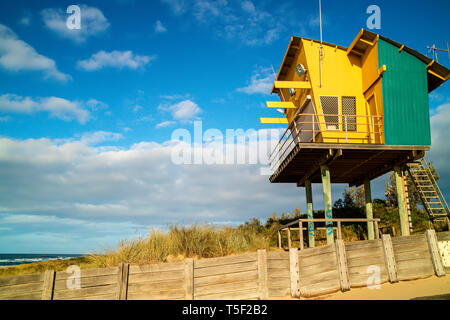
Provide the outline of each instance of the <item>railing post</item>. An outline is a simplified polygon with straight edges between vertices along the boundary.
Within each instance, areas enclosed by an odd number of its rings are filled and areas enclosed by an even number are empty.
[[[441,257],[439,250],[438,242],[435,230],[434,229],[430,229],[425,232],[430,253],[434,269],[436,276],[440,277],[445,275],[446,274]]]
[[[258,295],[260,300],[268,299],[268,283],[267,262],[267,253],[265,249],[261,249],[257,251],[257,257],[258,279]]]
[[[340,219],[337,223],[338,229],[338,239],[342,240],[342,233],[341,222]]]
[[[185,300],[194,300],[194,260],[191,258],[186,258],[184,262],[185,266],[184,271],[184,282]]]
[[[348,135],[347,120],[347,116],[344,116],[345,126],[346,139],[346,143],[348,143]]]
[[[369,219],[373,219],[373,206],[372,202],[371,189],[370,181],[367,177],[364,181],[365,202],[365,208],[366,218]],[[367,224],[368,235],[368,239],[371,240],[375,239],[374,228],[374,222],[372,221],[368,221]]]
[[[278,246],[280,250],[282,247],[282,241],[281,243],[282,239],[281,236],[281,232],[282,231],[278,230]]]
[[[303,240],[303,222],[301,221],[299,221],[299,243],[300,241],[299,247],[301,251],[304,247]]]
[[[373,136],[372,141],[372,143],[375,144],[375,121],[374,123],[375,116],[372,116],[372,138]]]
[[[312,219],[314,218],[313,213],[313,204],[312,189],[311,182],[309,179],[305,181],[305,186],[307,205],[307,215],[308,219]],[[308,246],[311,247],[315,247],[315,238],[314,223],[313,221],[309,221],[307,225],[308,225]]]
[[[290,227],[287,228],[288,242],[288,247],[290,250],[291,246],[291,236]]]
[[[300,296],[299,279],[299,275],[298,254],[298,249],[292,247],[289,251],[290,274],[290,283],[291,297],[294,298],[299,298]]]
[[[53,296],[55,277],[55,271],[53,270],[46,270],[44,276],[44,281],[42,295],[42,300],[53,300]]]
[[[337,261],[338,267],[339,276],[341,291],[346,291],[350,290],[350,287],[347,262],[344,240],[338,239],[335,244]]]
[[[332,207],[331,190],[331,186],[330,171],[327,165],[320,166],[321,170],[322,183],[323,189],[323,197],[324,203],[325,219],[332,219]],[[327,244],[334,244],[333,222],[326,222]]]
[[[382,241],[385,259],[386,266],[388,274],[389,280],[392,283],[398,282],[397,270],[394,252],[391,237],[389,234],[383,234],[381,238],[382,238]]]
[[[129,268],[129,264],[127,263],[121,263],[119,264],[118,275],[118,300],[127,300],[128,282]]]

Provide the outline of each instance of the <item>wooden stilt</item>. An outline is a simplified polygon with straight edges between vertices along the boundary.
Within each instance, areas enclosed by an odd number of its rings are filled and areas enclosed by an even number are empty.
[[[308,219],[313,219],[313,209],[312,190],[311,181],[306,179],[305,184],[306,193],[307,207],[307,215]],[[315,239],[314,222],[308,222],[308,243],[309,247],[315,247]]]
[[[365,204],[366,218],[369,219],[373,219],[373,207],[371,193],[371,189],[370,180],[365,178],[364,182],[365,200]],[[375,240],[374,224],[373,222],[367,222],[368,238],[370,240]]]
[[[408,236],[409,234],[409,229],[407,215],[405,202],[404,195],[404,191],[402,177],[402,171],[400,167],[396,166],[395,165],[394,169],[396,185],[397,196],[399,213],[401,233],[402,236]]]
[[[324,203],[325,219],[332,219],[332,208],[331,189],[331,185],[330,172],[328,166],[322,164],[321,169],[321,173],[323,189],[323,197]],[[326,222],[327,244],[334,244],[333,222]]]

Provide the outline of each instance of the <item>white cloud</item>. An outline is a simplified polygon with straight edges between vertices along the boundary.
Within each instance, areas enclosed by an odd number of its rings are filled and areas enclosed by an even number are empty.
[[[158,19],[155,25],[155,33],[163,33],[167,32],[167,28],[163,26],[162,22],[159,20]]]
[[[31,23],[31,17],[28,13],[27,15],[24,15],[19,21],[19,23],[25,26],[29,26]]]
[[[44,111],[49,113],[50,117],[57,118],[66,121],[76,120],[82,124],[86,123],[90,117],[90,112],[83,107],[82,103],[74,101],[70,101],[62,98],[55,97],[51,97],[35,99],[28,97],[24,97],[13,94],[5,94],[0,96],[0,112],[26,114],[30,114]]]
[[[92,55],[90,59],[78,61],[78,67],[86,71],[93,71],[108,67],[121,69],[126,68],[132,69],[134,70],[143,67],[152,61],[156,59],[156,55],[150,56],[144,56],[136,55],[131,51],[115,51],[109,52],[101,51],[97,53]]]
[[[270,94],[275,78],[275,76],[271,68],[257,68],[253,73],[251,77],[250,82],[246,87],[238,88],[237,91],[248,94]]]
[[[85,42],[90,37],[97,36],[105,32],[109,28],[110,24],[103,14],[102,11],[97,8],[80,5],[81,13],[81,29],[67,29],[66,22],[68,16],[64,10],[51,8],[44,9],[41,13],[45,26],[49,29],[55,32],[62,37],[67,38],[79,43]]]
[[[158,129],[161,128],[167,127],[175,124],[177,122],[173,121],[166,121],[159,123],[154,127]]]
[[[104,131],[95,131],[97,132],[92,132],[83,134],[80,140],[83,144],[90,145],[97,145],[104,142],[111,141],[117,141],[121,139],[123,139],[123,135],[119,133],[108,132]]]
[[[166,4],[171,8],[172,12],[176,15],[180,15],[184,13],[186,9],[184,0],[161,0],[161,2]]]
[[[174,120],[190,120],[196,117],[200,113],[202,112],[201,108],[193,101],[188,99],[175,104],[170,105],[164,104],[158,107],[160,110],[172,112],[171,113]]]
[[[50,78],[65,82],[71,79],[69,75],[62,73],[57,69],[55,61],[36,52],[35,49],[25,42],[19,39],[12,29],[4,25],[0,24],[0,66],[5,69],[13,72],[24,71],[40,71],[44,73],[45,78]]]

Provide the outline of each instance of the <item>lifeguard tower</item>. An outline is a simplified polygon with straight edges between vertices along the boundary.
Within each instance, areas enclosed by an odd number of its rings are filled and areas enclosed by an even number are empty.
[[[448,207],[426,163],[419,161],[431,147],[430,120],[428,94],[448,80],[450,71],[445,67],[405,45],[369,31],[362,29],[348,48],[339,45],[298,37],[292,37],[275,80],[272,92],[280,96],[281,102],[267,101],[267,107],[277,109],[285,116],[281,118],[260,118],[263,124],[288,124],[287,128],[278,144],[269,157],[272,173],[270,183],[293,183],[306,188],[308,215],[309,220],[313,218],[313,211],[311,183],[323,183],[325,219],[332,219],[331,183],[347,183],[352,186],[365,185],[367,219],[373,219],[370,181],[394,169],[395,173],[402,235],[409,235],[409,213],[405,176],[410,174],[431,221],[442,219],[448,220]],[[368,221],[368,238],[372,239],[379,234],[374,229],[374,221]],[[327,242],[333,243],[333,227],[331,222],[327,222]],[[314,227],[310,220],[308,227],[310,242],[314,236]]]

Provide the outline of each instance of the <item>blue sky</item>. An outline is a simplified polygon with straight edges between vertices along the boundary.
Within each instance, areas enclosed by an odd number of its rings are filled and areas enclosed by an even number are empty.
[[[70,2],[69,1],[2,1],[0,15],[0,188],[0,252],[55,253],[86,252],[114,246],[119,239],[144,234],[150,227],[163,228],[170,224],[194,221],[237,224],[253,217],[266,218],[274,212],[290,211],[297,205],[304,209],[304,191],[291,185],[270,185],[267,178],[258,174],[258,168],[250,165],[206,166],[172,166],[168,144],[174,129],[183,128],[192,131],[194,120],[202,120],[204,128],[231,129],[268,129],[259,124],[259,116],[277,116],[263,106],[264,101],[277,98],[268,96],[273,78],[271,65],[277,72],[291,35],[318,39],[318,1],[235,1],[169,0],[153,1],[125,0]],[[449,1],[375,1],[323,1],[324,41],[348,46],[361,28],[366,28],[367,6],[377,4],[381,10],[381,34],[426,54],[429,44],[444,48],[449,38],[448,16],[450,8]],[[441,188],[449,195],[450,168],[447,163],[449,152],[445,140],[449,132],[449,85],[445,84],[430,95],[433,133],[433,148],[430,154],[442,176]],[[66,30],[66,7],[73,4],[81,6],[82,30]],[[374,182],[374,196],[383,197],[383,178]],[[320,185],[314,186],[316,207],[321,208],[322,204]],[[449,67],[449,61],[445,54],[439,54],[439,62]],[[344,186],[337,186],[332,192],[336,201]]]

